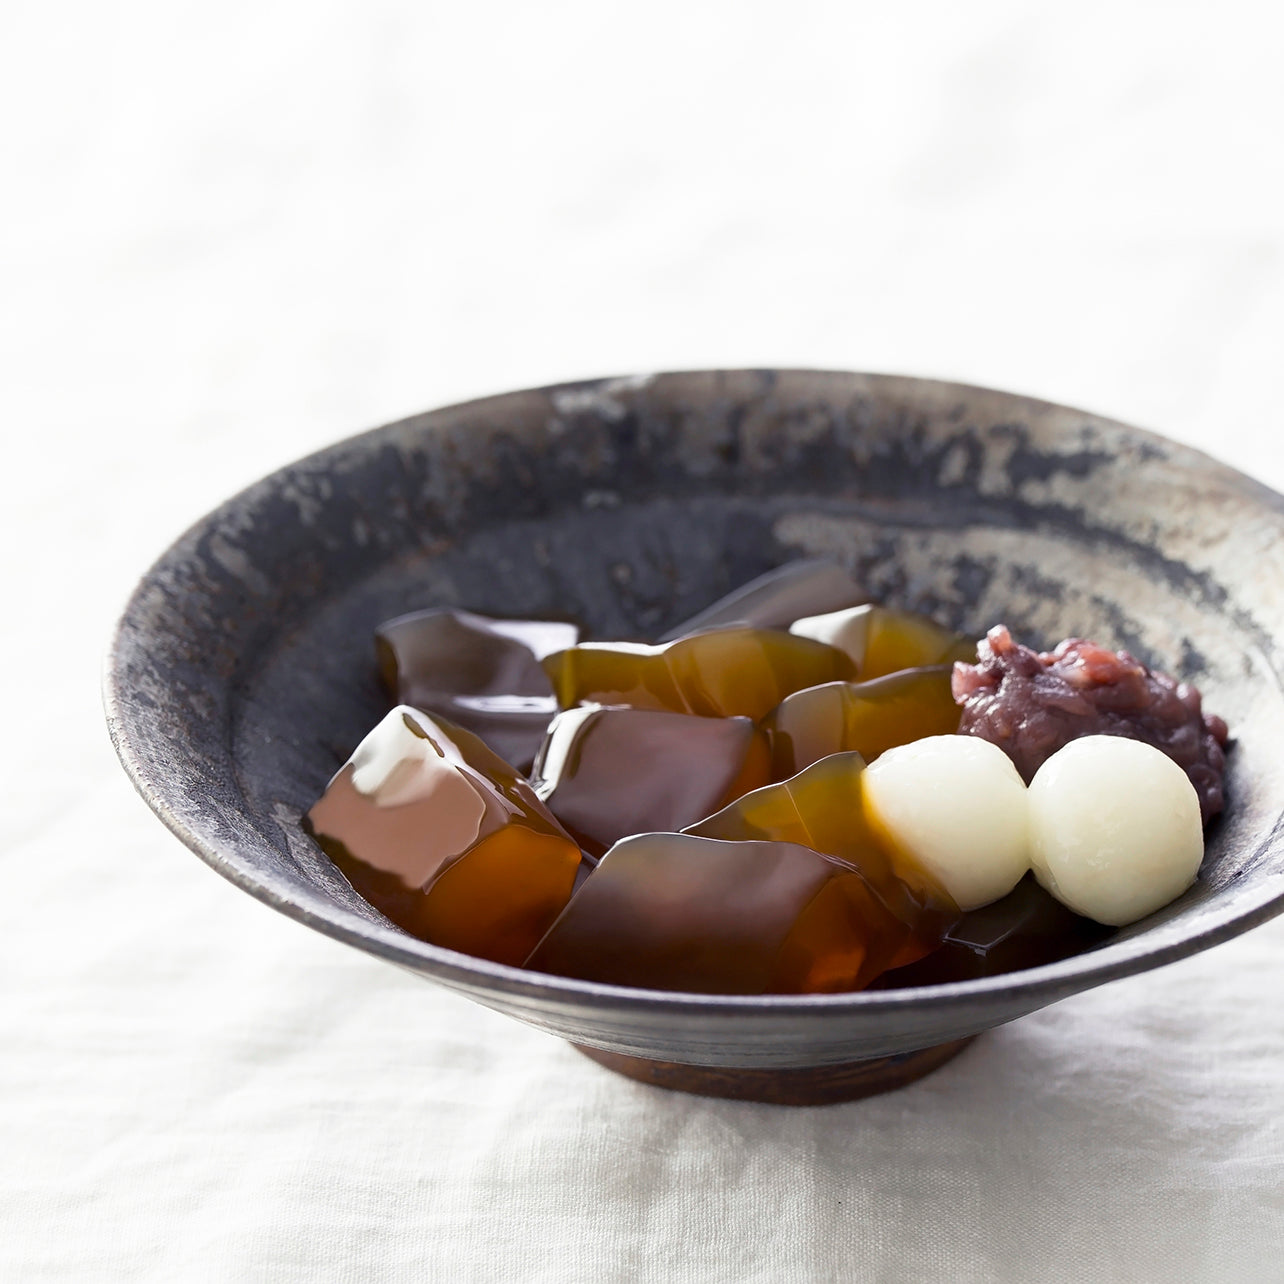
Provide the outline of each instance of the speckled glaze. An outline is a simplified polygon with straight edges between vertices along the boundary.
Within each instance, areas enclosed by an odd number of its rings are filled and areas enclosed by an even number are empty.
[[[286,914],[528,1023],[605,1053],[692,1065],[771,1068],[831,1066],[951,1043],[1075,993],[1180,958],[1234,936],[1284,910],[1284,713],[1280,645],[1284,635],[1284,498],[1193,451],[1093,415],[993,391],[924,380],[811,371],[726,371],[621,378],[521,392],[442,409],[353,438],[273,474],[199,522],[146,574],[127,607],[112,645],[105,698],[112,736],[131,779],[170,830],[219,873]],[[459,606],[485,614],[576,619],[594,636],[651,638],[763,570],[807,554],[837,556],[879,601],[924,612],[973,635],[1002,620],[1022,639],[1045,647],[1069,632],[1091,636],[1196,681],[1232,727],[1227,815],[1213,828],[1200,881],[1178,901],[1088,954],[1021,973],[935,988],[828,996],[732,998],[638,991],[531,974],[441,950],[405,935],[361,901],[297,823],[335,769],[385,709],[370,642],[377,622],[420,607]]]

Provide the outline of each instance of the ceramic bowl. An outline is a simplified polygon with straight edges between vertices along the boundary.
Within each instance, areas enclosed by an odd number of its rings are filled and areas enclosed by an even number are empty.
[[[1090,414],[995,391],[919,379],[807,371],[711,371],[619,378],[518,392],[430,412],[344,441],[267,477],[198,522],[142,578],[113,640],[105,693],[110,729],[126,771],[165,825],[218,872],[285,915],[576,1044],[626,1072],[683,1087],[779,1100],[825,1100],[901,1081],[951,1055],[969,1036],[1091,987],[1171,962],[1230,938],[1284,910],[1284,687],[1284,497],[1186,447]],[[405,935],[362,901],[298,824],[333,772],[386,708],[373,661],[371,631],[380,620],[420,607],[456,606],[491,615],[574,618],[596,637],[652,637],[775,564],[815,554],[839,558],[877,601],[925,612],[973,636],[1002,620],[1022,639],[1046,647],[1067,634],[1087,635],[1196,682],[1232,729],[1226,814],[1212,829],[1199,881],[1179,900],[1085,954],[1015,974],[928,988],[817,996],[726,997],[632,990],[524,972],[440,949]]]

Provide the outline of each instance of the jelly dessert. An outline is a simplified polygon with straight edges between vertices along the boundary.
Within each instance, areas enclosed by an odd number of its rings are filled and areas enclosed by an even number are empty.
[[[621,841],[606,854],[527,961],[533,970],[618,985],[724,994],[833,992],[861,988],[883,971],[900,950],[906,931],[853,866],[788,841],[723,841],[682,834],[644,834]]]
[[[1081,951],[1180,895],[1198,875],[1205,823],[1221,809],[1226,723],[1203,713],[1198,690],[1077,637],[1044,654],[1018,645],[1000,625],[977,647],[924,617],[862,601],[859,587],[833,563],[805,562],[771,572],[682,624],[659,643],[581,641],[573,624],[497,620],[460,611],[421,611],[381,625],[375,644],[384,678],[399,704],[361,744],[308,814],[306,824],[360,894],[407,931],[439,946],[535,970],[620,985],[726,994],[810,993],[959,981],[1045,963]]]
[[[866,596],[842,567],[828,558],[798,560],[772,570],[743,585],[661,636],[660,642],[671,641],[690,633],[734,625],[762,628],[786,628],[802,617],[831,612],[863,602]]]
[[[770,781],[770,756],[765,734],[748,717],[706,718],[660,710],[589,706],[563,711],[553,722],[532,771],[536,792],[556,817],[589,854],[599,855],[625,836],[651,831],[677,831],[717,810],[727,802]]]
[[[889,748],[926,736],[956,732],[961,713],[952,696],[950,668],[942,665],[901,670],[862,683],[835,682],[807,688],[787,696],[763,723],[771,740],[774,776],[780,780],[831,754],[853,750],[870,762]]]
[[[562,709],[586,703],[669,710],[706,717],[746,716],[758,721],[791,693],[817,684],[854,677],[854,666],[845,654],[829,645],[778,631],[746,628],[726,628],[690,635],[665,644],[586,642],[548,656],[543,663]]]
[[[863,795],[864,762],[858,753],[844,753],[825,758],[793,778],[749,793],[711,816],[686,828],[688,834],[733,841],[777,841],[797,844],[844,861],[858,869],[880,901],[908,929],[897,962],[906,962],[933,948],[946,924],[958,915],[958,905],[931,872],[913,860],[895,838],[867,823]]]
[[[1027,784],[1053,753],[1075,739],[1100,733],[1140,740],[1162,750],[1185,771],[1197,793],[1205,824],[1222,809],[1227,724],[1219,717],[1203,715],[1200,692],[1193,686],[1147,668],[1126,652],[1113,652],[1081,638],[1067,638],[1051,652],[1041,653],[1016,643],[1005,625],[991,628],[978,648],[977,663],[956,665],[952,690],[962,709],[959,731],[993,741],[1009,754]]]
[[[973,641],[943,629],[925,616],[872,604],[866,604],[845,610],[796,620],[790,627],[791,634],[825,642],[845,652],[853,660],[861,680],[869,680],[907,668],[951,663],[976,659],[976,647]]]
[[[1040,886],[1032,874],[1027,874],[1012,892],[1002,899],[964,914],[947,927],[938,947],[917,961],[887,971],[874,982],[871,988],[890,989],[964,981],[1041,966],[1095,948],[1110,937],[1111,929],[1079,915],[1055,900]]]
[[[582,856],[578,847],[514,770],[470,733],[404,705],[393,709],[360,744],[305,817],[305,826],[361,895],[407,932],[436,944],[498,962],[521,964],[569,900]]]
[[[575,625],[557,622],[500,620],[458,610],[425,610],[404,615],[380,625],[375,634],[376,654],[383,680],[394,700],[442,716],[481,737],[498,755],[523,770],[530,765],[557,707],[549,681],[539,662],[548,654],[576,644],[580,632]]]

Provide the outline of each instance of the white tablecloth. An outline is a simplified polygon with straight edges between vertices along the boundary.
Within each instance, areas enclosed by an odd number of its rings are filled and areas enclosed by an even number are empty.
[[[1284,918],[1186,963],[1097,990],[994,1032],[914,1088],[850,1105],[795,1111],[670,1095],[613,1077],[566,1047],[290,923],[214,877],[151,817],[114,764],[97,707],[99,657],[131,581],[185,524],[266,470],[348,432],[463,396],[590,374],[715,365],[809,365],[924,373],[1013,388],[1158,428],[1284,488],[1284,153],[1278,10],[1269,4],[1028,6],[1017,3],[531,5],[229,0],[219,4],[7,5],[0,13],[0,171],[11,179],[0,216],[0,356],[6,466],[0,472],[5,582],[3,772],[7,829],[0,908],[0,1278],[7,1280],[308,1281],[1278,1280],[1284,1277]]]

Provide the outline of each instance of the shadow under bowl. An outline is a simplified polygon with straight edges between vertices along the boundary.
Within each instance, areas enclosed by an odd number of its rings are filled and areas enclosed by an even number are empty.
[[[902,1083],[946,1059],[972,1035],[1094,986],[1165,964],[1233,937],[1284,910],[1284,700],[1279,641],[1284,635],[1284,497],[1188,448],[1090,414],[990,390],[919,379],[816,371],[711,371],[609,379],[513,393],[427,413],[344,441],[269,476],[201,520],[145,574],[120,620],[109,658],[105,702],[113,741],[131,779],[168,828],[218,872],[284,914],[575,1044],[618,1070],[669,1086],[768,1100],[832,1100]],[[801,556],[838,558],[877,601],[922,612],[973,636],[1002,621],[1022,640],[1047,647],[1065,635],[1088,636],[1197,683],[1231,728],[1226,815],[1213,826],[1198,882],[1178,900],[1087,953],[1027,971],[932,987],[832,995],[731,997],[636,990],[531,973],[433,947],[402,932],[361,900],[298,823],[332,774],[386,709],[370,642],[379,621],[420,607],[449,606],[500,616],[575,619],[594,637],[653,637],[764,570]]]

